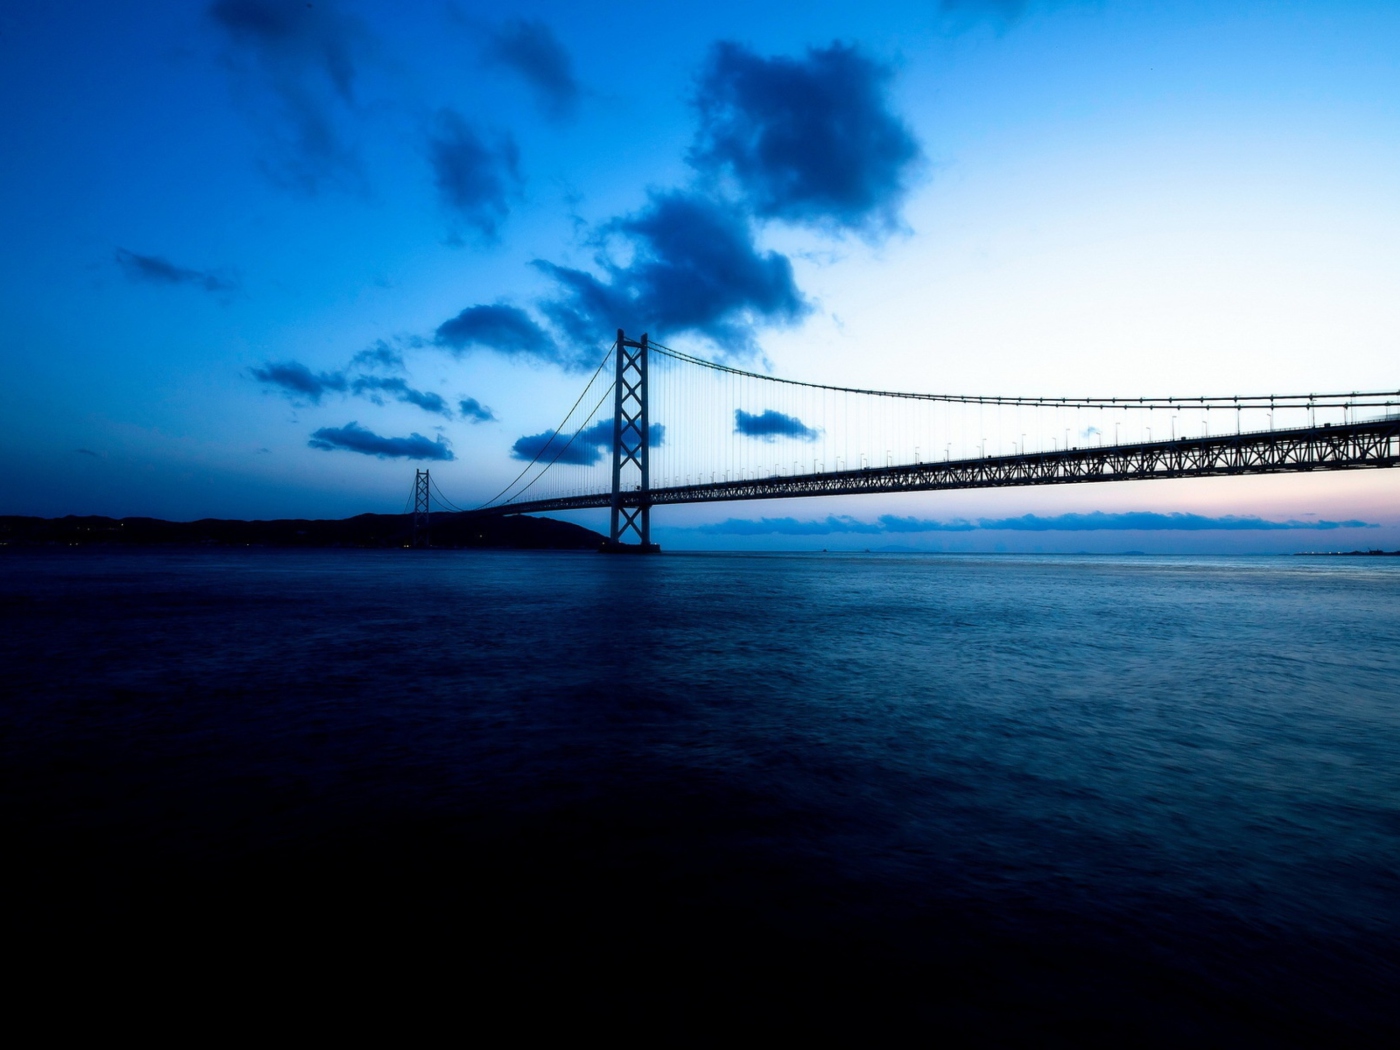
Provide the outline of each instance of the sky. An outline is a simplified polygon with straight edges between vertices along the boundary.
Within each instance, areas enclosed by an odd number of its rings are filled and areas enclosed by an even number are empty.
[[[407,3],[147,0],[139,5],[64,2],[0,7],[0,362],[0,513],[323,518],[401,510],[419,466],[461,507],[487,500],[517,473],[530,440],[558,426],[618,326],[757,372],[837,385],[975,394],[1120,396],[1400,389],[1400,4],[943,0],[879,3]],[[1251,552],[1400,547],[1400,473],[1361,472],[711,505],[654,511],[655,536],[668,548]]]

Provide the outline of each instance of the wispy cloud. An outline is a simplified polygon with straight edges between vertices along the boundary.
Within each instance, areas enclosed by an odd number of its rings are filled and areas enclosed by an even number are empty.
[[[409,386],[404,379],[396,377],[389,378],[367,375],[355,377],[350,386],[351,392],[357,395],[365,396],[376,403],[383,404],[381,394],[388,394],[399,402],[412,404],[429,412],[452,418],[452,412],[445,399],[436,393],[417,390]]]
[[[487,406],[481,404],[477,399],[468,397],[459,400],[459,408],[461,416],[474,424],[498,421],[493,411]]]
[[[1033,5],[1034,0],[938,0],[937,7],[938,14],[947,22],[958,28],[966,28],[979,22],[989,22],[1004,28],[1020,20]]]
[[[369,35],[362,22],[337,10],[334,4],[301,0],[217,0],[208,7],[209,17],[235,48],[234,56],[251,55],[277,110],[262,124],[269,154],[264,169],[280,185],[312,194],[328,183],[361,183],[360,160],[346,130],[347,119],[356,117],[354,91],[358,60],[368,48]]]
[[[327,392],[345,392],[349,386],[343,372],[312,372],[307,366],[295,361],[283,362],[269,362],[262,366],[252,368],[252,376],[260,382],[279,389],[292,399],[303,398],[314,404],[318,404]]]
[[[236,290],[239,286],[235,278],[210,271],[180,266],[161,256],[139,254],[124,248],[116,248],[115,260],[125,275],[130,279],[137,282],[170,285],[191,285],[213,293],[224,293]]]
[[[352,421],[339,428],[321,428],[313,433],[308,443],[310,447],[327,451],[344,450],[382,458],[405,458],[423,460],[449,461],[456,458],[443,437],[431,440],[415,432],[406,437],[382,437]]]
[[[404,378],[366,374],[350,377],[345,370],[314,372],[300,361],[269,362],[250,371],[258,382],[277,389],[294,402],[303,401],[319,405],[327,393],[348,394],[366,398],[376,404],[383,405],[387,396],[398,402],[415,405],[425,411],[451,419],[454,413],[447,401],[438,393],[412,388]],[[402,366],[402,358],[382,343],[357,355],[351,361],[372,364],[388,362],[387,367]]]
[[[489,242],[498,238],[500,226],[509,213],[511,200],[518,195],[521,184],[518,147],[510,135],[503,133],[489,135],[469,123],[455,111],[445,108],[439,114],[433,130],[428,137],[428,151],[440,200],[453,216]]]
[[[509,68],[522,77],[534,92],[539,103],[546,115],[554,119],[564,119],[574,114],[581,93],[570,55],[550,28],[541,21],[514,19],[490,30],[484,53],[486,61]]]
[[[372,346],[358,352],[351,359],[350,366],[370,369],[382,369],[388,371],[402,371],[405,367],[404,355],[382,339],[376,341]]]

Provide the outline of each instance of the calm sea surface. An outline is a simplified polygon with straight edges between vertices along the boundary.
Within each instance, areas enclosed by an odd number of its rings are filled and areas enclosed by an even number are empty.
[[[613,992],[694,1018],[740,1004],[832,1018],[917,1015],[950,1029],[1051,1042],[1127,1036],[1177,1042],[1310,1042],[1395,1036],[1400,986],[1400,559],[824,555],[668,555],[638,559],[567,553],[312,551],[0,553],[2,806],[21,928],[94,938],[137,922],[171,937],[313,939],[373,956],[377,945],[425,933],[451,940],[454,961],[494,988],[587,988],[587,1009],[607,1012]]]

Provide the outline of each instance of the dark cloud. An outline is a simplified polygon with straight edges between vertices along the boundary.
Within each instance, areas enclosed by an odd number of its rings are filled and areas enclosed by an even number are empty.
[[[358,179],[361,164],[343,129],[347,116],[353,116],[357,56],[364,51],[369,37],[360,22],[340,13],[326,0],[314,4],[299,0],[217,0],[208,7],[209,17],[233,44],[253,55],[280,107],[277,117],[267,129],[274,157],[267,170],[278,183],[312,193],[328,181]]]
[[[753,414],[740,410],[735,410],[735,433],[755,437],[771,442],[780,437],[793,438],[807,442],[814,441],[820,437],[821,430],[806,426],[800,419],[772,410],[767,410],[760,414]]]
[[[279,388],[294,400],[299,396],[318,404],[326,392],[346,392],[348,383],[343,373],[314,373],[304,365],[294,361],[278,363],[270,362],[252,369],[252,374],[258,381]]]
[[[95,458],[103,458],[97,451],[84,448],[74,449],[75,453],[84,455]]]
[[[1180,513],[1127,512],[1119,513],[1092,512],[1087,514],[1074,513],[1052,516],[1025,515],[1017,518],[943,521],[884,515],[871,524],[846,516],[804,521],[791,518],[748,520],[731,518],[723,522],[695,527],[697,532],[714,535],[820,535],[846,533],[907,533],[992,531],[1237,531],[1314,530],[1328,531],[1340,528],[1376,528],[1380,526],[1359,521],[1278,522],[1252,517],[1212,517]]]
[[[441,202],[459,219],[485,239],[494,240],[502,223],[509,213],[511,200],[518,195],[521,182],[518,147],[509,135],[500,134],[491,143],[454,111],[445,108],[438,116],[435,127],[428,139],[428,150]]]
[[[552,429],[516,440],[511,453],[513,458],[530,461],[538,458],[547,463],[555,461],[562,464],[579,465],[594,465],[613,451],[613,418],[600,420],[575,434],[572,439],[561,437]],[[649,446],[653,448],[662,447],[666,428],[661,424],[651,424],[649,430]]]
[[[162,257],[143,255],[121,248],[116,248],[115,261],[130,280],[141,282],[170,285],[192,285],[214,293],[235,291],[238,283],[231,278],[206,271],[179,266]]]
[[[405,367],[405,361],[402,353],[396,350],[383,340],[377,340],[374,345],[355,354],[351,360],[351,366],[365,368],[379,368],[389,371],[402,371]]]
[[[452,412],[445,399],[436,393],[420,391],[408,386],[405,380],[395,377],[389,378],[367,375],[360,375],[351,384],[351,390],[354,394],[367,397],[376,403],[383,404],[380,394],[389,394],[398,401],[415,405],[426,411],[442,415],[447,418],[452,418]]]
[[[308,443],[310,447],[325,450],[344,450],[384,458],[401,458],[450,461],[456,458],[445,440],[439,437],[435,442],[415,432],[406,437],[382,437],[352,421],[339,428],[321,428],[314,432]]]
[[[578,441],[567,443],[567,439],[558,439],[555,431],[547,430],[538,434],[523,436],[514,443],[511,453],[513,458],[526,461],[541,459],[546,463],[553,462],[568,465],[594,465],[603,458],[602,450],[596,445]]]
[[[602,447],[611,452],[613,445],[613,417],[597,420],[591,427],[579,432],[578,440],[585,441]],[[649,437],[648,444],[650,448],[660,447],[664,444],[665,430],[664,424],[652,423],[649,428]]]
[[[516,19],[506,22],[490,32],[484,56],[490,61],[514,70],[529,84],[545,114],[557,120],[573,116],[581,93],[570,56],[549,27],[542,22]]]
[[[838,42],[825,49],[809,49],[804,58],[764,58],[731,41],[713,47],[695,98],[700,126],[688,159],[701,173],[731,179],[747,205],[757,216],[872,233],[886,232],[898,226],[898,210],[921,152],[906,125],[891,112],[886,92],[890,69]]]
[[[484,406],[476,398],[462,398],[459,403],[459,409],[463,418],[474,424],[498,421],[494,413],[488,406]]]
[[[590,345],[619,327],[662,334],[696,333],[728,353],[745,354],[754,351],[753,330],[759,324],[790,324],[802,318],[810,309],[795,284],[790,259],[777,252],[761,252],[755,244],[750,223],[741,212],[694,193],[671,192],[653,194],[647,207],[635,215],[614,220],[599,231],[602,238],[621,238],[631,250],[631,260],[623,266],[602,258],[606,279],[537,259],[536,266],[559,282],[563,294],[540,304],[543,311],[565,333],[579,344]]]
[[[434,343],[460,353],[475,348],[490,349],[509,356],[525,356],[577,370],[596,366],[596,362],[568,354],[540,325],[521,309],[503,304],[470,306],[435,329]]]
[[[754,219],[778,218],[873,233],[892,228],[919,150],[904,125],[889,110],[885,93],[890,70],[840,43],[808,51],[803,59],[762,58],[735,44],[720,44],[713,50],[696,99],[702,125],[689,159],[699,171],[739,188],[737,201],[694,190],[654,191],[643,209],[595,227],[596,268],[588,271],[537,258],[534,265],[556,282],[557,292],[535,304],[550,326],[546,328],[521,309],[500,304],[472,306],[437,328],[436,343],[457,350],[482,346],[582,370],[593,366],[593,348],[618,328],[651,332],[664,339],[689,334],[708,340],[723,355],[752,356],[759,327],[795,324],[810,312],[786,255],[760,249],[755,240]]]

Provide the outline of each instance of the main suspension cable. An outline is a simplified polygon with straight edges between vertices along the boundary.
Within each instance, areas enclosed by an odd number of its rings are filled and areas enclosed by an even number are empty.
[[[650,348],[676,360],[721,372],[774,383],[849,394],[955,403],[1060,407],[1117,408],[1199,406],[1242,407],[1394,407],[1400,400],[1400,391],[1378,391],[1335,394],[1257,395],[1145,398],[1110,398],[1094,397],[1072,398],[1041,398],[917,393],[858,388],[808,382],[747,371],[675,350],[653,340],[649,342]]]
[[[436,481],[432,479],[430,474],[429,480],[431,487],[441,502],[445,504],[452,510],[459,513],[463,513],[463,509],[451,502],[442,492]]]
[[[612,356],[615,347],[610,346],[599,365],[562,421],[518,475],[503,489],[476,509],[485,509],[498,500],[516,484],[539,460],[549,446],[567,425],[568,421]],[[574,440],[571,436],[570,443]],[[549,465],[554,465],[552,460]]]
[[[517,499],[530,489],[564,454],[583,430],[583,427],[574,432],[556,454],[554,458],[528,483],[511,497],[511,501]],[[584,418],[592,418],[616,387],[616,382],[610,384],[589,414]]]

